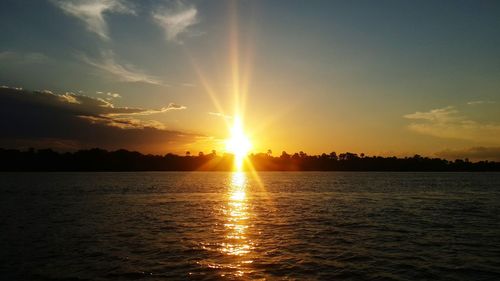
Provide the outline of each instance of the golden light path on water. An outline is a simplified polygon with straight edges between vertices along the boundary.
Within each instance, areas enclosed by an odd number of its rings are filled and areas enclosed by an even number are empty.
[[[227,205],[224,212],[226,221],[224,226],[226,230],[225,241],[222,245],[220,251],[229,256],[233,256],[234,260],[232,266],[236,271],[233,275],[242,276],[245,272],[245,266],[253,262],[252,260],[246,258],[252,249],[251,242],[248,237],[249,220],[250,216],[249,209],[249,204],[246,189],[247,181],[245,172],[240,171],[232,172],[231,180],[227,195]]]
[[[231,279],[235,278],[239,278],[252,273],[255,270],[251,267],[256,254],[252,252],[256,246],[253,240],[255,237],[255,233],[251,233],[251,223],[252,219],[251,206],[251,202],[247,190],[249,184],[246,173],[242,171],[235,171],[228,174],[225,190],[221,195],[221,200],[216,209],[216,214],[222,223],[214,223],[211,232],[217,234],[211,238],[200,242],[201,248],[212,255],[196,262],[201,266],[215,271],[218,276]],[[219,253],[216,255],[212,254],[215,252]]]

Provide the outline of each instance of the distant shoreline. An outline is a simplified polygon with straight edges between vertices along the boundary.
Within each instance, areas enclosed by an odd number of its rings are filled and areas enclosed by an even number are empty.
[[[82,170],[78,171],[60,170],[20,170],[12,171],[0,170],[0,174],[11,174],[34,173],[59,173],[63,174],[76,173],[116,173],[209,173],[234,173],[239,171],[231,170],[226,171],[206,170],[194,170],[190,171],[172,170],[123,170],[119,171],[105,170]],[[290,170],[257,170],[254,172],[263,173],[392,173],[396,174],[413,173],[425,173],[448,174],[446,173],[455,174],[464,174],[468,173],[473,174],[483,173],[487,174],[492,173],[490,174],[500,173],[500,171],[378,171],[374,170],[370,171],[362,171],[344,170],[346,171],[331,170],[327,171],[323,170],[309,170],[305,171],[297,170],[294,171]],[[248,173],[253,171],[245,170],[238,172]]]
[[[192,157],[188,152],[185,157],[170,153],[165,155],[146,155],[125,150],[108,151],[101,149],[95,148],[87,150],[81,150],[74,152],[57,152],[51,149],[31,149],[23,151],[15,149],[0,149],[0,171],[6,172],[153,172],[170,171],[174,172],[191,171],[233,171],[234,156],[230,154],[217,155],[215,151],[209,154],[200,154]],[[466,159],[460,159],[449,161],[444,159],[423,157],[418,155],[403,158],[359,155],[352,153],[335,153],[316,155],[308,155],[302,152],[293,154],[282,153],[279,157],[263,153],[249,155],[243,170],[270,171],[310,171],[314,172],[327,171],[372,172],[500,172],[500,162],[486,161],[472,162]]]

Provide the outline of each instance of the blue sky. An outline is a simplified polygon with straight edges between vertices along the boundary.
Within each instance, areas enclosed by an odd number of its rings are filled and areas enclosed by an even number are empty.
[[[123,0],[53,1],[2,0],[0,12],[0,85],[31,90],[49,90],[59,96],[67,92],[104,100],[116,107],[132,107],[161,112],[119,117],[154,125],[161,129],[200,135],[197,139],[180,143],[151,146],[142,150],[154,152],[223,149],[221,143],[227,136],[226,120],[236,114],[242,114],[256,150],[323,152],[340,151],[404,155],[417,153],[434,156],[473,155],[474,151],[491,151],[491,160],[500,155],[500,3],[496,1],[127,1]],[[182,110],[160,110],[173,105],[181,106]]]

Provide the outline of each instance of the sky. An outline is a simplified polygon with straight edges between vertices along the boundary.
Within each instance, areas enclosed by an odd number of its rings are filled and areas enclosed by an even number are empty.
[[[252,144],[251,152],[266,152],[269,148],[276,155],[301,151],[311,154],[347,151],[369,155],[389,155],[404,156],[417,154],[434,157],[500,160],[500,1],[260,1],[184,1],[80,0],[4,0],[0,5],[0,146],[9,148],[48,147],[63,150],[97,147],[112,149],[124,148],[154,154],[223,151],[232,120],[239,117]]]

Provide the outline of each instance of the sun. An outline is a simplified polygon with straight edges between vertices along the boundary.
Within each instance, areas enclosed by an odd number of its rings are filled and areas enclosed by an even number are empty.
[[[233,125],[230,131],[230,138],[226,142],[226,150],[234,155],[235,159],[234,165],[237,170],[241,170],[245,158],[252,147],[251,143],[247,136],[245,135],[242,123],[240,117],[235,116]]]

